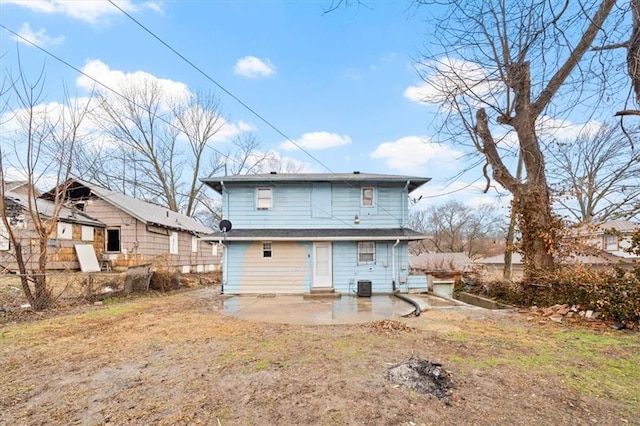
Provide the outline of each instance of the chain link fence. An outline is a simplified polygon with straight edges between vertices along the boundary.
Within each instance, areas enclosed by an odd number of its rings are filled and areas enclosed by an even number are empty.
[[[23,284],[23,276],[16,274],[0,274],[0,321],[21,316],[38,311],[61,309],[100,302],[113,298],[122,297],[132,293],[143,293],[150,290],[163,292],[186,287],[196,288],[220,283],[220,274],[182,274],[175,272],[160,271],[152,272],[150,265],[143,265],[120,272],[83,273],[77,272],[50,272],[45,275],[29,274],[25,276],[27,284]]]

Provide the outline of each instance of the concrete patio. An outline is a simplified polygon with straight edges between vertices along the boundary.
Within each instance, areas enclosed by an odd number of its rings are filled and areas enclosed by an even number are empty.
[[[232,296],[225,300],[217,308],[225,314],[249,320],[272,323],[285,323],[303,325],[321,325],[361,323],[402,317],[413,313],[415,309],[412,304],[392,295],[374,295],[370,297],[345,296],[339,297],[307,297],[300,295],[262,295],[250,296]],[[403,294],[420,304],[421,310],[452,307],[464,305],[463,303],[425,294]]]

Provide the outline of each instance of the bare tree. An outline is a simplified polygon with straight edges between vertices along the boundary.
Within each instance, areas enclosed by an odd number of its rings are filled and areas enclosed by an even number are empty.
[[[483,255],[491,255],[497,248],[500,252],[503,247],[505,222],[504,218],[496,214],[491,206],[483,206],[475,209],[468,207],[457,201],[450,201],[440,205],[435,205],[425,210],[411,212],[410,217],[411,228],[430,236],[419,245],[413,245],[412,252],[418,255],[421,248],[429,252],[445,253],[449,252],[464,253],[473,258]]]
[[[72,100],[65,90],[65,104],[54,107],[42,104],[42,90],[44,86],[44,72],[33,82],[28,80],[20,64],[20,73],[11,86],[18,108],[13,111],[12,119],[18,123],[18,129],[12,141],[5,139],[0,147],[0,214],[4,230],[9,241],[21,281],[23,291],[32,308],[36,310],[46,309],[53,303],[47,283],[47,266],[50,236],[55,233],[61,208],[64,202],[64,188],[61,184],[69,178],[74,149],[81,137],[79,130],[83,120],[87,113],[89,103],[76,99]],[[26,180],[26,209],[19,208],[6,191],[6,173],[9,166],[22,171]],[[50,202],[39,199],[36,188],[40,179],[47,179],[58,184]],[[18,218],[28,226],[18,226]]]
[[[604,126],[597,130],[584,132],[572,143],[555,142],[549,150],[549,173],[553,191],[558,204],[577,222],[586,223],[616,219],[629,219],[640,213],[640,152],[636,149],[629,149],[628,135],[635,140],[640,140],[640,125],[625,132],[618,126]]]
[[[176,195],[183,170],[183,160],[179,154],[177,143],[179,132],[178,128],[168,124],[172,118],[170,114],[170,100],[157,81],[145,78],[135,84],[122,83],[118,89],[122,97],[116,97],[109,93],[102,93],[99,97],[99,108],[96,112],[95,121],[109,137],[114,149],[107,152],[112,158],[104,159],[98,164],[109,166],[108,159],[118,158],[123,171],[120,177],[107,187],[112,187],[114,183],[123,182],[123,192],[138,198],[164,205],[171,210],[178,211],[179,207]],[[119,173],[112,169],[106,176]]]
[[[189,151],[187,163],[192,173],[187,177],[186,188],[182,195],[185,200],[180,203],[185,214],[191,216],[196,212],[203,189],[203,185],[199,178],[212,176],[223,167],[219,153],[214,153],[214,160],[209,163],[208,171],[204,171],[206,155],[206,150],[213,137],[221,131],[226,123],[220,113],[219,100],[213,93],[206,93],[198,92],[185,103],[176,105],[173,112],[178,126],[188,141]]]
[[[559,3],[551,0],[488,1],[464,1],[453,0],[448,2],[448,12],[435,28],[440,46],[432,48],[432,53],[425,53],[420,63],[427,89],[422,94],[422,101],[441,104],[441,111],[449,113],[441,130],[462,142],[461,128],[486,162],[485,175],[489,183],[489,168],[492,178],[513,194],[513,210],[516,215],[521,238],[519,247],[523,255],[526,276],[532,276],[536,271],[553,268],[560,223],[552,212],[543,148],[539,135],[543,118],[566,114],[573,106],[598,96],[591,90],[606,86],[606,73],[601,74],[596,56],[604,53],[591,50],[598,39],[611,36],[605,24],[611,22],[610,27],[615,28],[612,15],[616,0],[589,0]],[[520,181],[510,171],[509,164],[518,153],[522,154],[525,177]],[[516,148],[509,145],[508,140],[515,140]],[[432,3],[426,0],[420,4]]]
[[[206,189],[200,180],[220,173],[231,174],[258,173],[266,167],[282,167],[285,163],[271,151],[261,152],[259,140],[251,133],[239,133],[231,143],[231,149],[211,146],[229,124],[222,115],[218,98],[212,92],[199,92],[192,94],[185,90],[173,97],[154,79],[147,77],[135,84],[123,82],[117,90],[121,97],[109,92],[102,93],[93,115],[95,121],[103,131],[103,139],[78,149],[76,174],[100,185],[198,218],[207,223],[215,223],[218,207],[206,193]]]

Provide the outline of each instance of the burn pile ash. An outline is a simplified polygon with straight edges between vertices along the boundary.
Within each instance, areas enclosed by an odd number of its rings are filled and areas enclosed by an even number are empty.
[[[450,373],[443,368],[441,364],[414,358],[410,358],[409,360],[398,365],[390,367],[387,371],[386,378],[390,381],[399,385],[405,386],[417,392],[433,395],[440,399],[444,399],[448,402],[452,394],[451,390],[454,386]]]

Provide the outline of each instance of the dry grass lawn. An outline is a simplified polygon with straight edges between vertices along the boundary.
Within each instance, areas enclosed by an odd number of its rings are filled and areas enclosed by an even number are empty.
[[[402,319],[405,326],[388,329],[369,324],[336,326],[301,326],[254,323],[220,314],[218,290],[214,287],[168,295],[126,299],[42,319],[0,323],[0,424],[150,424],[271,425],[312,424],[437,425],[640,424],[640,333],[538,322],[518,313],[459,309],[431,310],[416,318]],[[415,357],[442,363],[456,384],[448,403],[433,396],[420,394],[385,380],[388,367]]]

